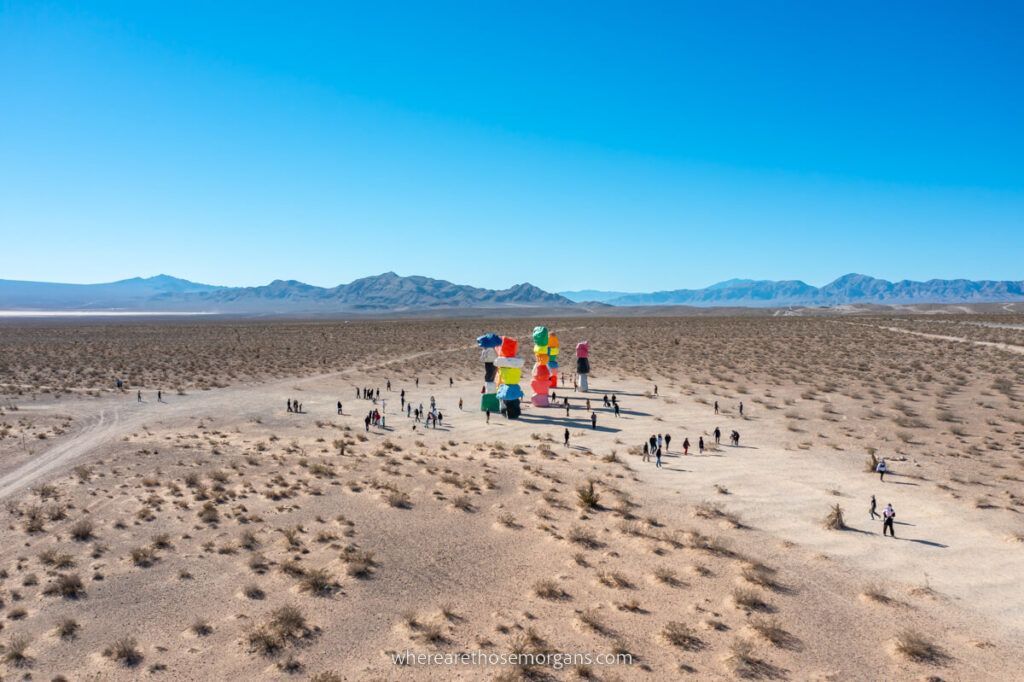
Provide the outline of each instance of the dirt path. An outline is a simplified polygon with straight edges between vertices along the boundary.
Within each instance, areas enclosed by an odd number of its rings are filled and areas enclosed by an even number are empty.
[[[936,340],[951,341],[985,347],[989,347],[1015,353],[1024,353],[1024,346],[1018,346],[1004,343],[970,339],[963,337],[934,334],[914,331],[898,327],[894,327],[874,325],[863,325],[866,326],[871,326],[889,331]]]

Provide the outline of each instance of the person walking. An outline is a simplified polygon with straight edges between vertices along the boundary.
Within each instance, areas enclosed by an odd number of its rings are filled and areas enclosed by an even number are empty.
[[[719,402],[716,400],[714,403],[714,414],[717,415],[719,414]]]
[[[291,413],[293,410],[292,406],[291,399],[287,399],[287,412]]]
[[[610,407],[610,402],[609,397],[606,393],[603,397],[603,403],[606,408]]]
[[[591,401],[588,397],[586,400],[586,409],[589,413],[591,410]]]
[[[370,414],[366,414],[368,415],[364,418],[365,431],[368,432],[370,426],[371,418]]]
[[[657,438],[655,435],[651,435],[648,442],[649,442],[650,448],[652,452],[654,452],[657,446]]]
[[[463,399],[460,397],[458,405],[459,405],[459,410],[462,411],[463,409]]]
[[[643,449],[642,462],[650,462],[650,453],[649,444],[645,441],[643,445]]]
[[[137,402],[141,403],[142,401],[141,389],[140,391],[137,391]]]
[[[662,450],[659,446],[656,450],[656,468],[662,468]]]
[[[653,391],[654,396],[658,396],[658,385],[656,384],[654,384]]]
[[[449,381],[450,388],[453,387],[453,378],[451,377],[450,376]]]
[[[888,467],[886,462],[884,458],[879,460],[875,470],[880,474],[880,481],[884,483],[884,476],[888,471]]]
[[[689,442],[688,438],[684,438],[683,447],[684,451],[684,455],[688,455],[688,450],[690,446],[690,442]]]
[[[486,423],[489,424],[490,416],[491,412],[489,409],[485,411],[486,417]]]
[[[894,526],[895,511],[890,503],[887,503],[886,507],[883,511],[883,536],[885,536],[887,532],[895,539]]]
[[[565,407],[566,418],[570,416],[570,406],[568,398],[566,398],[564,403]]]
[[[657,437],[656,444],[659,449],[662,447],[664,442],[662,434],[657,434]]]
[[[731,440],[734,447],[739,447],[740,439],[740,433],[736,430],[731,431]]]
[[[705,446],[702,435],[701,437],[700,435],[698,443],[699,452],[700,456],[704,454]]]
[[[620,415],[620,408],[618,403],[616,402],[617,403],[613,403],[613,408],[615,417],[619,417]]]
[[[592,429],[596,431],[596,425],[597,419],[596,412],[591,412],[591,417]]]
[[[880,516],[877,512],[877,505],[875,495],[871,496],[869,511],[870,519],[874,520],[875,518]]]
[[[162,402],[162,390],[158,390],[158,402]]]
[[[342,416],[343,412],[343,407],[341,401],[337,401],[337,414]]]
[[[739,414],[742,418],[744,414],[744,406],[742,400],[739,404]]]
[[[392,388],[390,379],[387,379],[386,382],[386,390],[390,392]]]
[[[569,445],[570,435],[568,428],[567,427],[564,431],[564,445],[567,446]]]
[[[719,427],[716,426],[716,427],[713,433],[715,440],[715,444],[720,444],[721,431]]]
[[[670,455],[670,450],[671,434],[665,434],[664,439],[665,449],[665,453]]]

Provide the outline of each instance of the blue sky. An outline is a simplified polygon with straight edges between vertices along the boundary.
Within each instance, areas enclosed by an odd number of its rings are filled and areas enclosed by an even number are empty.
[[[0,278],[92,282],[163,272],[213,284],[254,285],[285,277],[327,286],[390,270],[497,288],[526,280],[550,290],[593,288],[637,291],[701,286],[732,277],[798,279],[819,285],[851,270],[888,278],[1024,278],[1024,3],[877,2],[533,3],[26,3],[0,2]]]

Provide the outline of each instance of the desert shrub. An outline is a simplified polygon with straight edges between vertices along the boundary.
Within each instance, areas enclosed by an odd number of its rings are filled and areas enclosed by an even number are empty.
[[[843,530],[847,528],[844,520],[843,511],[840,505],[836,502],[831,508],[824,520],[824,528],[831,530]]]

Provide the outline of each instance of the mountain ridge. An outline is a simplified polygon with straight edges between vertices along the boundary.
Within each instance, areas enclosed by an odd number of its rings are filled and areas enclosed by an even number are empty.
[[[292,279],[276,279],[262,286],[236,287],[202,284],[164,274],[146,278],[137,277],[99,284],[68,284],[0,279],[0,310],[198,312],[261,314],[326,314],[352,312],[381,313],[410,311],[536,308],[589,309],[604,307],[648,307],[669,306],[769,308],[798,307],[827,307],[854,304],[892,305],[1024,302],[1024,281],[948,279],[890,281],[850,272],[819,288],[799,280],[730,279],[699,289],[681,289],[639,293],[607,292],[589,289],[552,294],[526,281],[498,291],[418,275],[404,276],[387,272],[331,287],[320,287]]]

